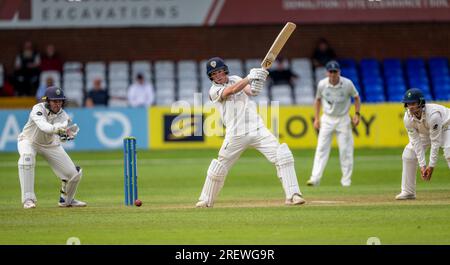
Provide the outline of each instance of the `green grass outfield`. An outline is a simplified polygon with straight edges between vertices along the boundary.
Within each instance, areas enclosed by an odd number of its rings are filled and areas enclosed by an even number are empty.
[[[78,237],[82,244],[248,244],[256,245],[273,244],[366,244],[368,237],[378,237],[382,244],[450,244],[450,176],[448,167],[441,153],[431,182],[424,182],[418,177],[417,197],[416,201],[395,201],[394,197],[400,190],[402,149],[362,150],[358,148],[355,152],[355,162],[352,187],[346,188],[340,186],[340,169],[337,149],[332,151],[321,185],[317,187],[307,187],[305,183],[311,171],[314,150],[295,150],[296,168],[301,189],[308,204],[301,206],[285,206],[283,191],[275,169],[262,155],[252,150],[246,151],[230,172],[214,208],[197,210],[194,206],[201,191],[207,169],[212,158],[216,157],[218,150],[184,151],[142,151],[138,152],[139,196],[143,203],[142,207],[125,207],[123,201],[123,163],[122,152],[74,152],[70,154],[75,162],[83,167],[84,175],[78,190],[77,198],[89,203],[87,208],[57,208],[60,182],[42,158],[37,159],[36,176],[36,191],[38,202],[36,209],[24,210],[20,201],[20,188],[17,172],[18,153],[0,153],[0,244],[65,244],[68,237]]]

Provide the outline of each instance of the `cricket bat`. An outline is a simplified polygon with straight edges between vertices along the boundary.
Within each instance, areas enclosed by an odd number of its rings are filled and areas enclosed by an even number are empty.
[[[271,47],[265,57],[262,61],[261,63],[261,67],[265,69],[269,69],[273,63],[283,47],[293,32],[295,30],[296,26],[295,24],[291,22],[287,22],[286,24],[277,37],[273,43]]]

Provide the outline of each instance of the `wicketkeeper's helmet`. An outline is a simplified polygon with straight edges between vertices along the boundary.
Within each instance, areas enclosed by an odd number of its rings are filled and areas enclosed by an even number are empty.
[[[405,106],[405,108],[407,103],[412,103],[417,102],[422,108],[425,104],[425,98],[421,90],[416,88],[411,88],[405,92],[402,102],[403,102]]]
[[[228,67],[225,63],[223,59],[219,57],[213,57],[207,61],[206,67],[206,71],[209,78],[212,80],[211,76],[212,72],[223,69],[227,75],[229,72]]]
[[[48,87],[43,98],[43,99],[47,101],[52,100],[66,100],[66,98],[62,89],[58,87],[54,86],[49,86],[51,87]]]

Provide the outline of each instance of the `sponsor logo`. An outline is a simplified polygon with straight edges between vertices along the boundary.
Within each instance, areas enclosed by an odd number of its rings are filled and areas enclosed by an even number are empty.
[[[164,115],[164,142],[204,142],[203,125],[204,117],[200,114],[193,115]]]
[[[43,115],[43,113],[39,111],[36,113],[36,115],[41,116]]]

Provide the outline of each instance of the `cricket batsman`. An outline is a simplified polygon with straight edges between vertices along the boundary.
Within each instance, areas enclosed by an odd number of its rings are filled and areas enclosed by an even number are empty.
[[[299,205],[305,203],[299,188],[294,165],[294,158],[289,148],[285,143],[280,144],[276,138],[266,127],[261,118],[257,113],[255,104],[249,98],[258,95],[264,87],[264,83],[268,75],[268,71],[261,68],[253,68],[245,78],[233,75],[229,76],[229,71],[227,66],[221,58],[215,57],[208,60],[206,67],[206,73],[212,82],[209,92],[209,97],[212,102],[218,104],[222,121],[226,128],[226,133],[224,141],[218,155],[218,159],[213,159],[207,171],[206,179],[198,202],[195,207],[213,207],[215,200],[224,184],[225,179],[230,169],[240,156],[247,148],[252,147],[261,152],[277,169],[277,174],[282,184],[286,197],[285,204],[290,205]]]
[[[18,162],[18,168],[21,190],[22,202],[25,209],[35,208],[37,201],[34,189],[36,155],[39,154],[47,161],[55,174],[62,180],[62,184],[60,200],[58,204],[61,207],[83,207],[87,205],[85,202],[75,200],[74,197],[80,180],[82,175],[82,169],[74,164],[61,145],[61,142],[75,139],[79,129],[76,124],[71,124],[71,119],[63,109],[65,98],[63,90],[55,86],[47,87],[44,97],[45,101],[34,105],[30,113],[28,121],[21,132],[18,137],[18,151],[20,155]]]
[[[443,148],[445,158],[450,169],[450,109],[444,106],[436,104],[426,104],[424,95],[420,89],[412,88],[405,93],[402,101],[406,109],[404,117],[404,122],[409,138],[409,142],[404,149],[402,157],[403,162],[401,192],[395,198],[398,200],[416,199],[416,174],[417,164],[419,164],[421,173],[421,178],[426,181],[430,180],[438,159],[439,147]],[[426,161],[425,152],[430,147],[430,155],[428,167]]]

